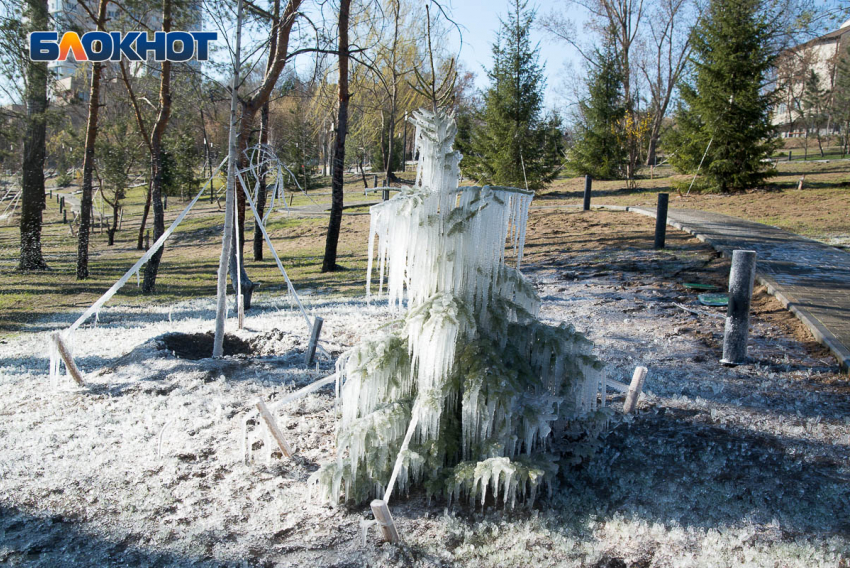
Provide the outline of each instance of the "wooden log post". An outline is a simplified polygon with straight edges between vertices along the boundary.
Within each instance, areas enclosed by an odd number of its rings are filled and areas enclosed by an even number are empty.
[[[262,400],[258,400],[256,404],[259,413],[279,447],[282,453],[286,457],[291,457],[293,453],[291,446],[286,441],[282,432],[265,404]]]
[[[323,323],[323,318],[316,316],[314,319],[311,333],[307,349],[305,353],[305,365],[308,366],[312,365],[317,347],[319,338]]]
[[[85,386],[82,373],[75,363],[61,336],[61,332],[53,332],[53,339],[57,347],[58,352],[64,363],[69,374],[79,386]]]
[[[381,530],[383,538],[388,542],[394,543],[400,540],[399,534],[395,525],[390,511],[385,501],[376,499],[371,502],[370,506],[376,521]]]
[[[623,410],[624,414],[631,414],[635,409],[648,371],[646,367],[639,366],[635,369],[628,391]]]

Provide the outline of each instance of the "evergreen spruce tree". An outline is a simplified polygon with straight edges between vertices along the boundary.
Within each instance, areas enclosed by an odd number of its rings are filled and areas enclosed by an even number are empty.
[[[602,50],[597,51],[595,65],[589,70],[588,97],[580,101],[575,142],[568,154],[567,167],[575,173],[582,175],[588,174],[597,179],[614,179],[623,177],[628,159],[627,149],[623,144],[623,138],[619,133],[626,110],[623,94],[623,77],[613,44],[609,42]]]
[[[493,67],[488,73],[491,85],[484,95],[484,108],[475,121],[469,142],[464,144],[463,135],[458,147],[465,156],[460,165],[464,174],[483,184],[506,185],[521,187],[537,188],[554,178],[562,162],[560,133],[553,138],[553,122],[542,117],[544,80],[543,67],[539,62],[539,49],[531,44],[530,32],[535,18],[535,11],[528,8],[526,0],[514,0],[508,19],[502,21],[493,50]]]
[[[775,58],[770,46],[774,31],[768,22],[766,0],[711,0],[707,12],[692,34],[694,72],[692,82],[681,86],[682,103],[677,112],[677,130],[667,139],[676,151],[670,161],[679,171],[695,172],[705,152],[705,159],[701,170],[709,186],[724,192],[756,187],[772,174],[772,168],[766,160],[779,145],[769,118],[773,95],[765,89],[767,77]]]
[[[821,134],[821,127],[825,120],[825,111],[828,95],[825,89],[821,88],[821,82],[820,77],[814,69],[810,69],[810,73],[806,80],[801,103],[806,130],[806,141],[805,154],[806,160],[808,153],[808,142],[809,136],[813,131],[816,136],[821,157],[823,157],[824,153]]]
[[[836,122],[840,125],[841,131],[842,156],[846,155],[850,141],[850,45],[840,58],[836,68],[836,72],[830,111]]]

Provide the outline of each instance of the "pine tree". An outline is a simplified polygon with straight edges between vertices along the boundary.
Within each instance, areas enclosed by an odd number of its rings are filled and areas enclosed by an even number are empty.
[[[814,69],[810,69],[810,73],[805,82],[801,103],[804,121],[806,126],[806,139],[805,156],[807,159],[808,149],[808,139],[809,135],[813,130],[816,136],[821,157],[825,156],[824,155],[821,133],[821,126],[825,117],[825,109],[827,97],[827,91],[820,86],[821,81],[819,76]]]
[[[613,45],[609,43],[603,50],[597,51],[595,65],[589,70],[588,97],[580,102],[575,144],[569,151],[567,165],[574,173],[591,176],[598,179],[614,179],[623,177],[628,159],[627,149],[622,142],[623,138],[618,132],[626,112],[625,103],[623,99],[623,77]]]
[[[768,22],[764,0],[711,0],[705,16],[692,33],[694,72],[692,83],[681,86],[682,103],[677,112],[677,128],[668,140],[676,150],[670,161],[679,171],[695,172],[705,152],[705,159],[701,170],[710,186],[724,192],[756,187],[772,174],[772,168],[766,160],[779,145],[769,118],[773,95],[764,88],[775,56],[770,47],[774,31]]]
[[[518,186],[534,189],[553,179],[561,164],[560,143],[552,137],[552,123],[542,117],[544,79],[543,74],[544,68],[539,62],[539,48],[531,46],[530,32],[536,12],[529,9],[525,0],[515,0],[507,20],[500,20],[501,25],[493,51],[494,66],[488,73],[491,85],[484,95],[484,108],[477,118],[469,144],[459,144],[460,151],[466,154],[461,164],[464,174],[482,183]]]
[[[849,46],[839,60],[836,69],[835,84],[831,101],[831,112],[841,128],[842,157],[847,153],[850,142],[850,48]]]

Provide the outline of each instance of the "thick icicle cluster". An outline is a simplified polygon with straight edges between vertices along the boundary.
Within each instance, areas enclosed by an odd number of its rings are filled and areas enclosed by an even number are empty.
[[[342,415],[338,430],[337,458],[313,475],[323,498],[337,503],[343,493],[346,500],[359,502],[382,493],[389,480],[413,412],[418,420],[410,446],[404,451],[398,481],[400,491],[421,482],[430,494],[484,501],[489,493],[511,507],[518,498],[532,503],[540,485],[551,481],[566,450],[565,429],[573,432],[605,418],[596,410],[602,366],[591,354],[592,344],[568,325],[550,326],[537,321],[540,301],[531,283],[517,270],[522,259],[526,221],[533,193],[519,189],[499,187],[458,187],[459,153],[452,150],[456,127],[452,116],[420,110],[413,119],[420,158],[415,186],[371,209],[369,281],[376,237],[380,290],[386,284],[390,305],[401,310],[407,300],[407,312],[402,324],[342,354],[336,366],[342,380]],[[506,265],[506,247],[512,247],[517,269]]]

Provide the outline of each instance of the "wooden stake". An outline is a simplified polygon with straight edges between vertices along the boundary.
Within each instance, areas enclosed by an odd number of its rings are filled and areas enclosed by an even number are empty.
[[[60,355],[66,366],[68,372],[79,386],[85,386],[82,373],[76,365],[69,351],[63,341],[60,332],[54,332],[53,337]]]
[[[265,422],[268,428],[278,445],[282,453],[286,457],[291,457],[293,453],[291,448],[284,438],[282,433],[264,402],[259,399],[256,405],[260,415]]]
[[[371,502],[371,508],[375,519],[381,530],[384,540],[392,543],[399,542],[400,538],[389,509],[385,501],[376,499]]]
[[[305,365],[310,366],[313,362],[314,359],[319,337],[323,323],[323,318],[317,316],[314,319],[310,338],[305,356]]]
[[[624,414],[629,414],[633,412],[636,407],[639,396],[642,390],[645,379],[648,371],[646,367],[638,366],[635,370],[629,388],[623,410]]]

